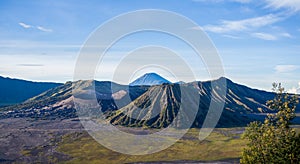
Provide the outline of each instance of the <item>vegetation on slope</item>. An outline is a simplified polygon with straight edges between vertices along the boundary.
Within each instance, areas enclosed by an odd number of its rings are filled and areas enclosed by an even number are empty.
[[[290,127],[291,120],[295,118],[295,112],[298,101],[297,96],[291,96],[284,92],[284,88],[282,88],[280,84],[278,85],[274,83],[273,86],[273,90],[278,92],[273,100],[268,101],[267,105],[278,113],[268,115],[263,123],[257,122],[252,122],[246,129],[244,136],[249,142],[243,152],[241,163],[288,163],[295,164],[300,162],[300,134],[297,134],[295,130]]]
[[[68,135],[64,136],[62,142],[58,144],[57,151],[61,152],[70,156],[72,159],[63,163],[82,163],[88,161],[91,163],[124,163],[143,162],[176,161],[205,161],[230,160],[235,159],[236,162],[240,156],[240,152],[245,145],[245,141],[240,138],[240,132],[244,129],[240,128],[221,128],[215,130],[211,135],[204,140],[199,142],[198,137],[199,131],[196,129],[190,129],[188,133],[180,140],[170,147],[160,152],[148,155],[138,156],[133,156],[121,154],[110,150],[104,147],[98,143],[92,138],[86,134],[80,133],[75,133]]]

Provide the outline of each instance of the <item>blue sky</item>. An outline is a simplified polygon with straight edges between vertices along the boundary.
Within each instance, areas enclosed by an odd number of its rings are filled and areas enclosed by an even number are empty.
[[[35,0],[31,1],[3,0],[0,4],[0,72],[1,76],[38,81],[51,81],[64,82],[73,78],[74,67],[80,48],[92,32],[106,21],[122,13],[142,9],[161,9],[176,12],[196,22],[207,34],[215,45],[223,62],[226,76],[236,82],[260,89],[270,90],[272,82],[281,82],[291,92],[299,92],[300,80],[300,67],[299,63],[300,55],[300,0],[196,0],[133,1],[123,1],[119,0],[113,1],[50,1],[45,0],[39,1]],[[118,62],[118,55],[126,53],[135,47],[149,44],[162,45],[176,50],[180,53],[191,53],[186,46],[172,37],[147,32],[137,35],[133,35],[120,41],[119,48],[112,49],[107,60],[106,66],[96,76],[100,81],[109,79],[113,68],[109,66]],[[201,61],[189,61],[201,68],[197,70],[197,80],[207,80],[209,77]],[[199,30],[199,27],[192,27],[192,30]]]

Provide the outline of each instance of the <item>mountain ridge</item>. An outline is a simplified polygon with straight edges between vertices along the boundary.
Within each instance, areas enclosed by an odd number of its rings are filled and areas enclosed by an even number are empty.
[[[46,82],[36,82],[25,80],[12,78],[4,77],[0,76],[0,106],[4,106],[9,105],[20,103],[47,90],[56,87],[63,84],[60,83]]]
[[[199,101],[198,109],[195,120],[191,127],[200,128],[203,124],[205,118],[210,107],[210,103],[213,102],[217,103],[223,99],[225,100],[224,109],[217,125],[217,127],[226,127],[239,125],[240,126],[244,126],[254,120],[258,120],[262,118],[255,118],[248,114],[255,113],[273,112],[265,105],[266,101],[274,97],[274,93],[264,92],[258,90],[254,90],[246,86],[237,84],[226,78],[222,77],[215,80],[203,82],[199,81],[187,83],[181,85],[177,84],[169,84],[154,86],[150,87],[148,91],[126,106],[116,111],[111,115],[109,117],[111,123],[115,125],[130,126],[138,126],[154,128],[159,128],[168,126],[175,118],[176,114],[179,110],[180,102],[178,96],[174,96],[174,92],[178,94],[183,87],[195,89],[199,95],[199,99],[194,99],[195,95],[184,100],[189,104],[194,104]],[[160,108],[160,112],[154,111],[158,108],[150,101],[148,97],[157,98],[153,101],[164,105]],[[154,115],[155,112],[158,116],[147,121],[140,119],[144,116]],[[224,80],[226,80],[227,92],[225,97],[219,89],[225,87]],[[190,113],[190,107],[187,106],[182,110],[186,113]],[[170,91],[162,89],[166,86],[174,86],[169,88]],[[165,96],[156,97],[150,95],[167,95]],[[264,95],[257,98],[254,96],[260,94]],[[156,88],[156,94],[153,94],[153,88]],[[215,88],[212,88],[211,83],[214,82]],[[136,119],[132,115],[136,115],[140,118]],[[182,126],[177,123],[180,128]],[[181,86],[179,87],[173,87],[175,86]]]
[[[5,112],[0,113],[0,118],[19,117],[26,117],[38,119],[73,118],[77,117],[73,101],[74,93],[81,95],[84,100],[85,95],[95,93],[99,105],[102,111],[106,113],[110,122],[116,125],[131,126],[144,126],[152,128],[162,128],[168,126],[174,119],[181,103],[180,95],[181,89],[186,88],[192,93],[198,93],[184,101],[192,103],[199,99],[191,100],[195,97],[200,97],[198,109],[193,127],[201,127],[205,118],[211,102],[218,101],[225,98],[225,104],[223,112],[217,127],[226,127],[230,126],[245,125],[251,121],[255,120],[259,120],[258,115],[268,112],[272,112],[265,104],[267,100],[273,99],[274,93],[255,89],[235,83],[224,77],[215,80],[202,82],[198,81],[181,84],[169,84],[165,83],[160,85],[146,86],[133,86],[123,85],[108,81],[85,80],[81,80],[74,82],[68,82],[63,85],[48,90],[20,104],[0,109]],[[137,121],[130,118],[121,113],[126,110],[136,115],[145,117],[146,118],[156,114],[158,117],[151,117],[150,121]],[[220,89],[224,87],[224,79],[227,85],[226,96],[222,95]],[[149,94],[156,103],[163,105],[157,108],[149,99]],[[179,123],[175,123],[179,126],[186,126]],[[215,88],[212,88],[212,82],[214,82]],[[142,109],[145,113],[140,113]],[[75,92],[72,88],[76,88]],[[139,110],[135,107],[138,106]]]

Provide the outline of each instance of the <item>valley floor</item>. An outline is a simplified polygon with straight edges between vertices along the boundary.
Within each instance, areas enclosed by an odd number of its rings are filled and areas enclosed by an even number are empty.
[[[9,163],[14,162],[18,163],[20,162],[29,163],[38,161],[41,162],[48,162],[51,155],[55,156],[59,160],[67,160],[71,158],[66,155],[55,150],[56,146],[59,142],[59,139],[63,136],[71,133],[84,131],[79,121],[70,119],[68,120],[36,120],[24,118],[8,118],[6,119],[0,119],[0,162],[5,163],[5,162]]]
[[[238,163],[242,150],[246,143],[241,137],[244,128],[217,128],[203,141],[198,140],[199,129],[190,129],[186,135],[172,146],[160,152],[148,155],[138,156],[130,156],[111,151],[98,143],[86,133],[77,119],[55,120],[33,120],[22,118],[13,118],[9,119],[0,119],[0,162],[5,163],[31,163],[35,162],[48,163],[121,163],[208,163]],[[151,133],[156,130],[136,128],[122,128],[122,130],[132,133]],[[300,130],[299,125],[296,130]]]

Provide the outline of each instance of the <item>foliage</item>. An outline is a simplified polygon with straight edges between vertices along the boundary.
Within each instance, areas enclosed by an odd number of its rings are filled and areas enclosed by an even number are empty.
[[[263,123],[257,122],[253,122],[249,124],[245,131],[243,135],[244,138],[249,140],[247,147],[243,149],[241,163],[300,163],[300,135],[296,133],[294,129],[290,128],[291,121],[295,116],[295,111],[298,100],[297,95],[291,95],[285,92],[283,87],[279,84],[273,83],[273,90],[277,93],[274,99],[267,102],[269,108],[278,112],[273,114],[268,114]]]
[[[205,162],[212,161],[232,161],[237,162],[242,149],[245,145],[245,141],[240,138],[240,132],[243,128],[216,128],[205,140],[201,141],[198,140],[199,134],[199,129],[190,129],[186,135],[169,148],[153,154],[145,155],[137,155],[139,156],[121,154],[110,150],[99,144],[91,137],[85,133],[79,135],[75,133],[64,136],[62,142],[58,143],[57,151],[63,153],[73,158],[69,161],[63,162],[61,163],[86,163],[88,160],[88,163],[144,163],[151,162],[156,163],[163,162],[170,163],[178,161],[184,161],[193,163],[193,161],[201,161]]]

